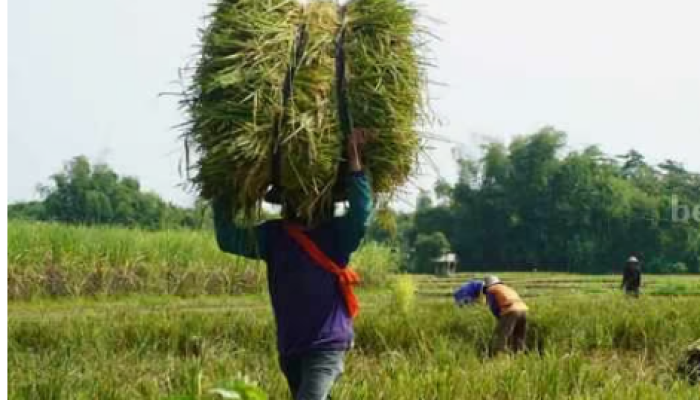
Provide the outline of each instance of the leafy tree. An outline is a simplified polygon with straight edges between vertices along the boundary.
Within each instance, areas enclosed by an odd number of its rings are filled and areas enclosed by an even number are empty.
[[[165,202],[156,194],[142,191],[138,179],[131,177],[121,177],[108,166],[104,164],[92,165],[86,157],[78,156],[66,163],[61,171],[50,177],[51,184],[39,186],[39,191],[44,201],[12,204],[8,208],[8,217],[61,222],[79,224],[112,224],[153,229],[168,227],[180,227],[199,228],[210,224],[211,215],[207,213],[208,205],[203,202],[197,202],[194,209],[181,208]]]
[[[430,234],[419,234],[415,243],[413,255],[413,271],[424,273],[433,271],[433,263],[435,259],[449,252],[450,245],[445,235],[441,232],[434,232]]]
[[[633,150],[622,156],[610,157],[594,146],[565,154],[566,134],[551,127],[546,127],[532,135],[519,137],[508,145],[493,143],[483,146],[482,158],[458,160],[459,178],[452,187],[442,180],[435,187],[435,195],[441,201],[435,206],[427,193],[421,193],[412,223],[402,235],[409,248],[417,248],[431,242],[426,238],[435,233],[443,234],[459,256],[461,268],[471,270],[532,268],[593,273],[621,270],[625,258],[636,253],[645,263],[647,272],[700,272],[700,221],[673,222],[671,212],[675,204],[681,204],[691,208],[700,204],[700,175],[686,170],[682,164],[668,160],[657,166],[649,165],[642,154]]]
[[[431,208],[433,206],[433,202],[429,192],[421,190],[418,197],[416,205],[416,209],[419,213],[422,210],[426,210]]]
[[[31,201],[29,202],[17,203],[8,205],[8,219],[39,220],[43,218],[45,211],[43,202],[37,201]]]
[[[452,195],[452,186],[445,179],[441,178],[436,183],[434,189],[435,194],[437,198],[440,202],[450,202]]]

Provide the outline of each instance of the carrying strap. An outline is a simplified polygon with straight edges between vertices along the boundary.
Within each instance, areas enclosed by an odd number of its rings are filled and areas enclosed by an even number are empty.
[[[348,80],[347,82],[345,43],[347,30],[346,17],[347,7],[341,7],[340,14],[341,24],[338,32],[336,36],[335,49],[335,80],[339,122],[343,145],[346,144],[348,138],[351,134],[353,130],[353,122],[348,96]],[[341,149],[345,149],[344,145]]]
[[[280,134],[287,121],[289,103],[293,95],[294,81],[297,73],[301,65],[308,39],[308,32],[306,24],[302,24],[298,28],[294,43],[292,58],[288,67],[283,84],[282,91],[282,98],[281,111],[276,120],[273,127],[272,156],[272,186],[281,189],[281,139]]]
[[[349,168],[346,151],[348,140],[354,128],[354,124],[350,108],[350,104],[348,96],[348,84],[345,45],[347,29],[347,4],[339,9],[340,26],[335,38],[335,85],[337,109],[341,139],[341,161],[338,165],[337,178],[336,184],[334,188],[334,193],[341,199],[345,199],[345,182],[343,178],[347,175]]]
[[[347,310],[351,318],[355,318],[359,313],[359,301],[353,290],[353,286],[360,284],[360,278],[358,274],[349,267],[343,268],[339,266],[318,248],[315,243],[307,237],[299,227],[289,223],[285,223],[284,226],[287,232],[316,264],[325,270],[335,275],[338,279],[339,288],[344,299]]]
[[[344,48],[347,29],[346,24],[346,17],[348,5],[352,0],[339,8],[340,26],[336,34],[335,43],[335,90],[341,140],[340,152],[341,160],[338,165],[337,178],[333,191],[339,198],[335,200],[345,200],[346,196],[344,179],[349,169],[347,158],[345,151],[349,137],[353,130],[353,123],[348,96],[345,47]],[[282,111],[277,117],[273,127],[273,140],[271,144],[272,158],[272,177],[271,181],[272,187],[278,190],[269,200],[274,203],[282,203],[282,199],[276,196],[282,196],[281,173],[281,132],[287,120],[287,111],[294,87],[294,80],[305,54],[305,49],[309,40],[309,34],[306,24],[302,24],[298,28],[291,59],[284,80],[282,90]]]

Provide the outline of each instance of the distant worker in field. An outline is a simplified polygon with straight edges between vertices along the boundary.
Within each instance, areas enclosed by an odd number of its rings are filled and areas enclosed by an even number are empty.
[[[359,282],[357,274],[347,267],[351,254],[356,251],[366,231],[372,208],[371,189],[362,167],[362,148],[365,142],[363,130],[355,130],[349,138],[347,152],[350,172],[347,181],[349,209],[343,217],[335,217],[332,210],[326,210],[323,219],[312,227],[304,226],[296,216],[295,209],[288,204],[283,206],[283,219],[264,222],[252,231],[235,225],[226,199],[218,199],[213,206],[217,240],[222,251],[254,259],[264,260],[267,266],[267,279],[277,330],[277,343],[280,365],[294,400],[326,400],[333,385],[342,373],[346,353],[352,346],[354,336],[353,320],[360,309],[351,287]]]
[[[460,307],[476,303],[481,298],[481,294],[483,290],[484,284],[483,280],[470,280],[456,291],[453,296],[456,304]]]
[[[622,282],[621,287],[625,292],[628,295],[636,297],[639,297],[641,284],[641,270],[639,261],[634,255],[627,260],[623,273],[623,278]]]
[[[515,290],[505,285],[497,276],[487,276],[484,280],[483,292],[486,296],[487,302],[493,314],[498,320],[497,325],[492,340],[492,351],[494,355],[509,350],[513,352],[519,352],[525,350],[527,330],[527,314],[528,308],[525,303],[520,297]]]

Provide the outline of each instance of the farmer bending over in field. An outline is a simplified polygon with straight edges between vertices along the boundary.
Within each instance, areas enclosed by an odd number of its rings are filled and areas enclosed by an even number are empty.
[[[486,296],[487,302],[493,314],[498,319],[497,326],[492,341],[492,350],[494,355],[507,350],[508,348],[514,352],[522,351],[525,349],[527,328],[527,312],[528,308],[524,302],[519,296],[516,291],[502,283],[498,277],[494,276],[487,276],[484,280],[484,287],[483,291]]]
[[[625,293],[630,296],[639,297],[640,292],[641,280],[641,272],[639,264],[639,261],[636,257],[632,256],[627,261],[623,274],[623,278],[621,288],[624,289]]]
[[[484,283],[482,280],[471,280],[458,289],[454,294],[454,299],[456,304],[460,307],[467,305],[473,304],[481,298],[481,293],[483,289]]]
[[[361,165],[361,149],[365,142],[363,130],[355,130],[350,137],[348,147],[350,173],[347,178],[349,209],[344,217],[334,217],[332,208],[325,211],[324,219],[313,227],[302,226],[291,205],[283,206],[283,220],[266,221],[252,231],[235,226],[229,210],[230,202],[222,198],[216,200],[213,207],[217,240],[222,251],[254,259],[264,260],[267,266],[268,285],[277,328],[277,342],[281,370],[285,375],[294,400],[327,400],[333,384],[342,373],[345,355],[353,343],[353,317],[357,314],[358,306],[350,285],[358,283],[359,277],[347,266],[351,255],[358,247],[365,233],[372,208],[371,189]]]

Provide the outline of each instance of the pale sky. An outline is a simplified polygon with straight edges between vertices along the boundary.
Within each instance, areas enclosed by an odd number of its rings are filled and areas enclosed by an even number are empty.
[[[461,144],[468,153],[475,153],[483,138],[508,139],[549,124],[567,132],[572,148],[598,143],[606,153],[617,154],[636,148],[655,162],[670,158],[686,163],[689,168],[700,172],[700,159],[696,156],[700,141],[700,3],[693,0],[511,0],[507,1],[423,0],[425,13],[441,21],[432,30],[443,39],[432,47],[438,68],[431,72],[432,79],[446,85],[433,88],[433,107],[444,123],[433,132]],[[185,119],[174,98],[157,97],[160,92],[177,90],[178,69],[194,56],[198,28],[207,9],[207,0],[9,0],[9,133],[8,192],[9,202],[36,198],[35,184],[45,182],[67,160],[80,153],[108,163],[119,173],[139,177],[143,186],[176,203],[187,204],[192,197],[177,186],[183,181],[177,170],[182,151],[177,132],[171,128]],[[433,157],[443,177],[454,178],[454,164],[450,151],[452,145],[437,143]],[[419,183],[429,189],[437,173],[428,169]]]

